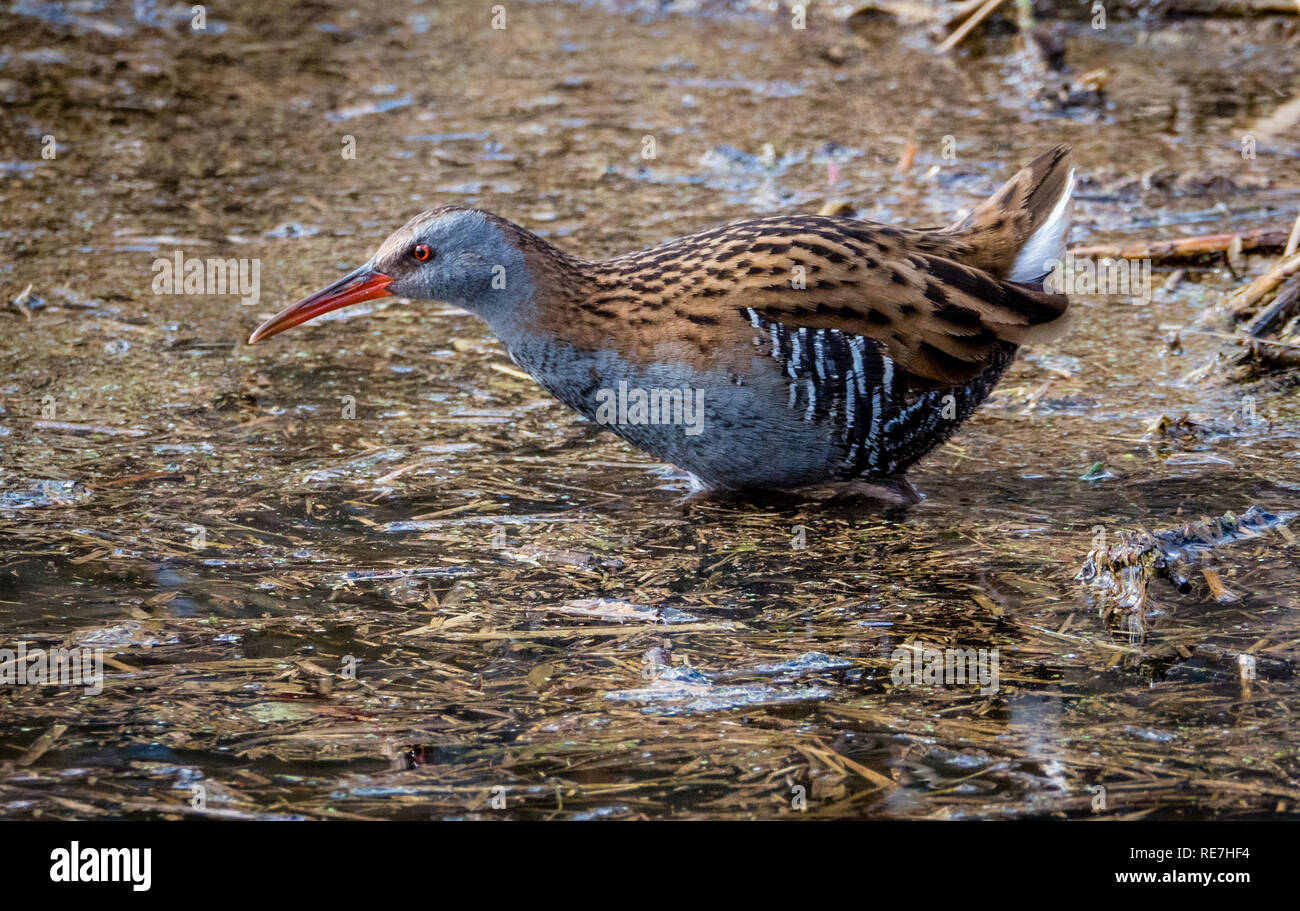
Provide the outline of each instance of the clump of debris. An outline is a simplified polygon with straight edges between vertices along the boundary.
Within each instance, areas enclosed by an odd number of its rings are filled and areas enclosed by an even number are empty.
[[[1233,319],[1238,325],[1237,333],[1247,340],[1234,362],[1239,366],[1253,368],[1257,372],[1261,369],[1300,369],[1300,254],[1294,254],[1294,241],[1287,246],[1291,253],[1262,276],[1237,292],[1229,303]],[[1292,236],[1300,235],[1300,219]]]
[[[1164,578],[1182,595],[1192,590],[1191,575],[1209,552],[1222,546],[1277,530],[1289,543],[1296,538],[1286,527],[1296,513],[1272,514],[1254,505],[1239,516],[1229,512],[1217,518],[1206,518],[1166,531],[1120,532],[1115,543],[1105,543],[1105,534],[1099,534],[1099,545],[1088,553],[1083,567],[1076,578],[1088,585],[1098,594],[1099,612],[1108,624],[1125,628],[1138,637],[1145,636],[1151,586],[1157,578]],[[1212,595],[1219,600],[1230,600],[1236,597],[1223,586],[1216,570],[1202,568],[1202,572]]]

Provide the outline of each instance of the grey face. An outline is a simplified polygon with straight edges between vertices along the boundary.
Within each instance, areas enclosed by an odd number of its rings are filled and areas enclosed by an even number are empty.
[[[393,279],[389,294],[419,300],[435,300],[465,308],[495,325],[515,314],[516,309],[530,298],[532,289],[522,255],[508,240],[500,225],[482,211],[449,206],[418,215],[396,232],[378,249],[369,266]]]

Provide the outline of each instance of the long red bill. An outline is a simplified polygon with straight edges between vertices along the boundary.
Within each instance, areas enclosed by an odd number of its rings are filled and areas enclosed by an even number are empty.
[[[394,278],[363,266],[309,297],[277,314],[257,328],[249,338],[249,345],[309,321],[325,313],[360,302],[389,296],[388,289]]]

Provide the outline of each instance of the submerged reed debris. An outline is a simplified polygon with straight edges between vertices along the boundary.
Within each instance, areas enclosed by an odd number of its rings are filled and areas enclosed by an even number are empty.
[[[1279,529],[1288,542],[1294,539],[1285,526],[1295,517],[1294,513],[1272,514],[1254,505],[1239,516],[1229,512],[1217,518],[1205,518],[1162,532],[1120,532],[1115,543],[1106,543],[1105,530],[1099,530],[1097,547],[1090,551],[1077,578],[1096,591],[1100,615],[1108,624],[1125,627],[1133,634],[1143,637],[1151,598],[1150,588],[1156,578],[1165,578],[1181,595],[1192,591],[1191,576],[1197,563],[1213,549]],[[1211,593],[1218,600],[1229,594],[1214,570],[1203,570]]]
[[[1229,365],[1234,373],[1248,379],[1255,375],[1273,370],[1292,370],[1300,368],[1300,255],[1296,251],[1300,238],[1300,216],[1289,233],[1281,258],[1268,271],[1234,293],[1228,301],[1229,312],[1236,329],[1234,337],[1241,342],[1241,348],[1230,356]]]

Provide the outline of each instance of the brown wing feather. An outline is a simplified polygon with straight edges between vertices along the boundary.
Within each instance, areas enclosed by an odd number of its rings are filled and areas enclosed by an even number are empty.
[[[953,260],[931,254],[909,252],[903,244],[867,258],[840,251],[842,258],[817,255],[809,249],[813,241],[797,235],[785,262],[775,258],[769,261],[768,276],[748,274],[738,279],[730,292],[713,300],[720,307],[751,307],[762,315],[792,327],[834,329],[879,340],[900,369],[913,378],[915,387],[962,383],[981,372],[999,343],[1021,344],[1033,327],[1058,319],[1066,311],[1067,298],[1002,281]],[[781,279],[771,273],[772,266],[796,277]]]
[[[792,328],[833,329],[878,340],[914,389],[960,384],[979,374],[999,349],[1023,343],[1036,328],[1060,320],[1069,305],[1065,296],[1003,279],[1018,250],[1066,188],[1069,151],[1059,147],[1035,160],[962,223],[944,231],[912,231],[830,216],[782,216],[747,220],[697,233],[656,247],[596,263],[582,263],[555,251],[545,257],[525,249],[552,307],[550,331],[582,347],[613,347],[630,357],[651,360],[670,347],[675,355],[715,363],[721,358],[746,356],[744,328],[736,316],[749,309]]]
[[[583,347],[613,347],[634,358],[650,359],[663,344],[696,349],[701,360],[716,359],[719,345],[731,343],[745,327],[736,317],[748,308],[791,327],[834,329],[879,340],[916,389],[961,383],[978,374],[1000,343],[1021,344],[1034,327],[1057,320],[1066,310],[1067,298],[995,278],[949,257],[953,252],[943,238],[848,219],[816,216],[790,216],[740,222],[648,250],[589,265],[581,297],[564,301],[553,298],[555,321],[550,330]]]

